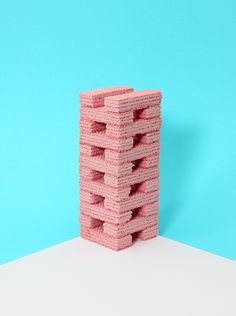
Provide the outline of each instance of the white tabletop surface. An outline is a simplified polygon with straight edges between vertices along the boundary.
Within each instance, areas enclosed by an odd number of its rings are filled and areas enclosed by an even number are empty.
[[[138,241],[132,247],[120,252],[115,252],[79,238],[61,244],[1,266],[0,271],[0,316],[90,316],[94,315],[99,316],[155,316],[177,315],[184,316],[212,316],[236,316],[236,263],[227,259],[210,254],[164,238],[159,238],[144,242]]]

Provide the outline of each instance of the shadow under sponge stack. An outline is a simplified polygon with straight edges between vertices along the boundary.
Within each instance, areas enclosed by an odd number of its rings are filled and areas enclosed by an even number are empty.
[[[115,250],[120,250],[130,246],[135,239],[146,240],[157,236],[158,224],[159,176],[160,134],[161,123],[160,106],[162,95],[160,91],[136,91],[128,87],[114,87],[86,92],[80,94],[80,165],[79,169],[80,177],[80,213],[81,237]]]

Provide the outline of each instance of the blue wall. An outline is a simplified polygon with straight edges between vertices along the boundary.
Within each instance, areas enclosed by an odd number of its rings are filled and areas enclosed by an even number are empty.
[[[137,89],[162,89],[164,97],[162,106],[164,123],[162,131],[160,231],[162,235],[232,259],[236,259],[236,196],[235,192],[236,178],[235,119],[236,111],[235,76],[236,64],[235,59],[236,39],[235,16],[236,4],[234,0],[164,1],[91,1],[87,0],[47,1],[2,1],[0,8],[0,211],[0,262],[6,262],[77,236],[79,231],[77,220],[78,208],[78,181],[77,176],[78,144],[78,111],[77,92],[114,85],[129,85]]]

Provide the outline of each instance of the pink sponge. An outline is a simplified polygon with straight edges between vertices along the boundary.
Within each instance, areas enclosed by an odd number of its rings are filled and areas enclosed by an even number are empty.
[[[131,246],[134,239],[146,240],[157,236],[158,222],[159,178],[160,131],[161,125],[160,106],[162,95],[160,91],[135,91],[128,87],[114,87],[92,91],[80,93],[80,165],[79,169],[80,179],[80,213],[81,237],[115,250],[120,250]]]

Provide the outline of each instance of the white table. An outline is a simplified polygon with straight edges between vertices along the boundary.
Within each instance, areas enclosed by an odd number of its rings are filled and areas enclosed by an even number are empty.
[[[174,315],[187,316],[201,315],[212,316],[236,316],[236,263],[227,259],[210,254],[164,238],[159,238],[144,242],[138,241],[132,247],[120,252],[115,252],[79,238],[61,244],[1,266],[0,271],[0,316],[85,316],[89,315],[104,316],[159,316]]]

